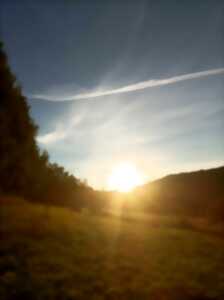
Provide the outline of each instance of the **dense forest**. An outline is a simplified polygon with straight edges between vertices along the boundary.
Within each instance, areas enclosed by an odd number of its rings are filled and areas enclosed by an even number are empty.
[[[17,195],[29,200],[58,205],[71,206],[77,210],[87,206],[95,210],[101,202],[101,195],[83,182],[67,172],[60,166],[55,163],[50,163],[47,151],[41,151],[36,142],[36,137],[38,128],[30,116],[29,109],[26,98],[22,93],[21,88],[9,67],[7,57],[3,48],[3,42],[0,45],[0,138],[0,152],[1,156],[0,163],[0,193]]]

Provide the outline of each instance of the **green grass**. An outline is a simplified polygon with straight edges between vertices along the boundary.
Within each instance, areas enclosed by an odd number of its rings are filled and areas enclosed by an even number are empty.
[[[0,299],[75,299],[93,299],[97,300],[104,299],[155,299],[159,300],[174,299],[197,299],[189,295],[201,295],[216,299],[224,299],[224,239],[209,233],[194,230],[189,226],[177,226],[178,222],[170,219],[155,217],[147,220],[147,216],[132,218],[103,215],[99,216],[86,213],[76,213],[67,209],[52,207],[48,208],[16,201],[10,205],[1,204],[0,284]]]

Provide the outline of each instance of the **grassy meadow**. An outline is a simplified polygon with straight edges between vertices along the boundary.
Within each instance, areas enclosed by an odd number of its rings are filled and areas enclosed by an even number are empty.
[[[0,282],[0,300],[11,299],[72,299],[76,300],[87,299],[99,300],[104,299],[155,299],[159,300],[174,299],[224,299],[224,240],[218,225],[214,225],[212,230],[207,230],[209,225],[203,226],[203,221],[181,220],[173,217],[142,215],[125,215],[107,214],[95,215],[85,211],[78,213],[65,208],[49,207],[33,204],[29,204],[21,200],[1,202]]]

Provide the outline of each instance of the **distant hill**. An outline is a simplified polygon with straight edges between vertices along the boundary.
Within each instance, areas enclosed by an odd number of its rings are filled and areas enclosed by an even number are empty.
[[[184,214],[195,216],[207,216],[224,218],[224,166],[216,168],[192,172],[169,175],[160,179],[139,187],[135,190],[135,195],[142,203],[145,209],[158,212]]]

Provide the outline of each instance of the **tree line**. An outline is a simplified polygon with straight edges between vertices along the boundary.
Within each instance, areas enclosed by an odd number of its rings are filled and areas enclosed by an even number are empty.
[[[23,95],[22,90],[9,66],[7,56],[3,48],[3,44],[1,41],[0,46],[0,193],[18,195],[30,200],[58,205],[69,205],[77,209],[84,207],[89,207],[96,210],[102,202],[101,194],[93,189],[83,182],[67,172],[64,168],[55,163],[51,163],[47,152],[40,149],[36,142],[36,136],[39,129],[31,117],[28,104],[25,96]]]

